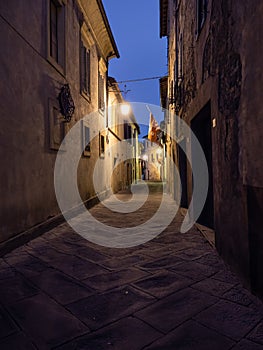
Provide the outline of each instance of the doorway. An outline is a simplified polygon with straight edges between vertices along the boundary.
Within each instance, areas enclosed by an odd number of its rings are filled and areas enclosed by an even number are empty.
[[[211,121],[211,106],[210,101],[196,116],[191,123],[191,128],[198,140],[203,150],[204,154],[206,158],[209,176],[209,183],[207,197],[202,211],[197,221],[197,222],[210,228],[214,229],[214,212],[213,189],[213,180],[212,157],[212,144]],[[195,151],[192,146],[191,153],[192,151],[192,161],[198,161],[195,157]]]
[[[181,201],[180,206],[184,208],[188,208],[187,186],[187,158],[186,154],[184,150],[186,149],[186,140],[185,138],[179,143],[178,152],[179,164],[179,168],[181,184]]]

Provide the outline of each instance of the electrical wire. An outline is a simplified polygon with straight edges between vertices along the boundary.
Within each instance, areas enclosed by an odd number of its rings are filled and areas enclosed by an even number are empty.
[[[128,80],[124,80],[116,82],[115,84],[119,84],[131,82],[136,82],[149,80],[153,80],[163,78],[163,76],[156,76],[158,77],[153,77],[141,78]]]

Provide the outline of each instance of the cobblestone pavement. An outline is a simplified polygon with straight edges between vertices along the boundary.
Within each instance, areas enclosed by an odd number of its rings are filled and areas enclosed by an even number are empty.
[[[178,213],[173,221],[161,235],[151,241],[133,248],[122,249],[101,247],[87,241],[77,234],[65,223],[24,245],[0,259],[0,349],[62,349],[75,349],[102,350],[107,349],[130,350],[142,349],[211,350],[263,350],[263,310],[262,303],[243,288],[238,278],[229,271],[216,252],[195,227],[183,234],[178,231],[184,216]],[[138,214],[110,215],[109,211],[100,204],[90,210],[94,216],[108,224],[112,223],[121,227],[138,224],[147,219],[152,211],[156,210],[160,202],[160,193],[154,192]],[[127,200],[129,195],[121,192],[119,199]]]

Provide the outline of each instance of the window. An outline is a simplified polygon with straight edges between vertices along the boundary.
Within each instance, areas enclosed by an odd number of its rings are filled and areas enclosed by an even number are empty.
[[[128,142],[132,142],[131,137],[132,139],[132,130],[131,125],[127,122],[129,121],[124,121],[124,139],[128,141]]]
[[[170,104],[173,104],[174,102],[174,84],[173,80],[170,81],[170,85],[169,98]]]
[[[135,129],[134,128],[133,133],[132,137],[133,137],[132,143],[135,148],[136,146],[137,134],[137,130]]]
[[[65,6],[61,0],[50,0],[49,13],[49,57],[56,63],[60,66],[64,68],[65,62]]]
[[[50,7],[50,54],[57,62],[58,60],[58,10],[56,5],[53,0],[52,2],[51,0]]]
[[[105,136],[101,134],[100,134],[99,138],[100,146],[99,144],[100,150],[100,156],[104,157],[105,153]]]
[[[81,41],[80,50],[80,74],[81,92],[85,93],[88,97],[90,97],[91,73],[90,50],[89,50],[84,46],[82,42]]]
[[[90,157],[91,151],[91,144],[90,131],[90,127],[86,125],[84,120],[81,121],[82,125],[82,142],[83,156]]]
[[[181,32],[179,39],[178,51],[178,80],[182,80],[183,78],[183,36]]]
[[[90,128],[85,126],[84,131],[85,131],[84,136],[85,134],[84,138],[85,136],[85,151],[90,152]]]
[[[90,142],[90,128],[84,125],[83,128],[83,144],[84,142],[83,147],[84,147],[83,154],[85,156],[90,156],[91,149]]]
[[[105,105],[104,102],[104,80],[103,76],[102,76],[99,71],[98,78],[98,108],[102,110],[104,110]]]
[[[196,0],[196,15],[197,31],[197,35],[199,34],[205,22],[207,15],[207,0]]]

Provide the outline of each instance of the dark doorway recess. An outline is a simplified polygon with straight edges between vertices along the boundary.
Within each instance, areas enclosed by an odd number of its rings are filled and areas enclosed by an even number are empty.
[[[205,204],[203,209],[197,221],[197,222],[210,228],[214,228],[214,216],[213,193],[213,182],[212,159],[212,145],[211,122],[211,107],[210,102],[195,116],[191,123],[191,128],[194,133],[199,141],[205,155],[207,163],[209,175],[209,184],[207,196]],[[198,161],[195,156],[195,151],[192,146],[192,162]]]
[[[181,184],[181,204],[180,202],[181,207],[186,208],[188,208],[187,189],[187,159],[185,151],[184,152],[183,149],[185,150],[186,146],[186,139],[184,138],[179,144],[178,150],[179,164],[179,168]]]
[[[256,294],[261,298],[263,298],[263,278],[262,280],[263,272],[263,238],[262,231],[263,219],[262,215],[263,209],[263,188],[255,187],[251,186],[247,186],[247,201],[248,219],[249,237],[250,259],[250,265],[251,283],[252,291]]]

